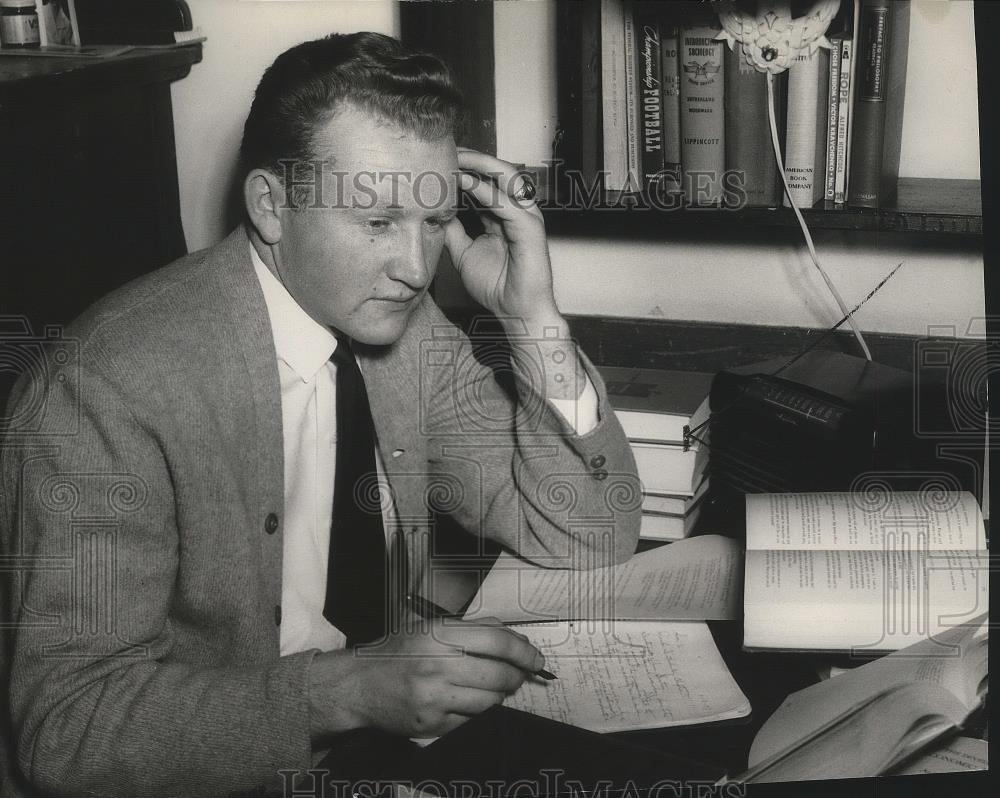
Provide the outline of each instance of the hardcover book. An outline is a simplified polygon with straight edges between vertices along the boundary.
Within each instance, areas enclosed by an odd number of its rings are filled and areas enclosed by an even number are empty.
[[[827,96],[828,100],[826,146],[826,156],[824,186],[824,200],[833,201],[835,197],[837,158],[837,135],[839,120],[839,105],[842,52],[840,39],[836,37],[831,37],[829,81]]]
[[[682,190],[681,175],[680,81],[679,68],[679,38],[677,24],[667,19],[661,19],[660,27],[663,122],[664,170],[660,189],[666,194]]]
[[[934,637],[928,637],[902,650],[792,693],[763,725],[753,741],[748,757],[750,768],[733,781],[757,783],[868,777],[891,773],[916,772],[902,767],[914,765],[913,755],[938,749],[968,723],[985,701],[988,690],[988,618],[983,614],[965,624],[957,623]],[[980,740],[979,767],[986,767],[986,743]],[[939,762],[935,770],[972,770],[967,761],[959,767],[942,768]]]
[[[839,42],[841,51],[841,65],[838,89],[838,98],[834,202],[840,204],[845,203],[846,195],[847,176],[849,168],[848,159],[849,150],[848,146],[850,123],[852,112],[850,98],[854,60],[854,41],[850,38],[844,38]]]
[[[582,7],[581,29],[582,47],[581,58],[582,70],[581,93],[581,137],[582,177],[587,188],[601,185],[599,177],[603,167],[602,142],[602,68],[601,45],[601,8],[598,2],[585,2]]]
[[[801,54],[794,59],[789,70],[787,118],[784,167],[790,194],[785,196],[783,203],[788,208],[793,201],[797,207],[811,208],[823,197],[826,160],[828,97],[829,88],[828,81],[830,61],[829,51],[820,47],[811,55]]]
[[[642,133],[640,90],[638,71],[638,36],[635,17],[635,3],[631,0],[626,0],[624,8],[624,69],[626,112],[626,126],[627,130],[626,145],[628,176],[625,190],[629,192],[637,192],[642,186],[641,174],[642,166],[640,149]]]
[[[641,169],[641,188],[646,191],[655,186],[662,176],[664,165],[663,104],[660,30],[658,16],[650,11],[642,4],[636,4],[635,9],[636,14],[635,25],[637,44],[636,59],[637,63],[636,74],[638,89],[641,121],[639,138]]]
[[[681,155],[683,187],[687,204],[711,206],[716,205],[722,200],[725,165],[725,141],[723,43],[715,38],[721,29],[716,25],[695,24],[682,27],[680,33],[679,67],[681,87],[680,99],[681,117]]]
[[[877,208],[895,198],[898,175],[907,65],[910,7],[908,0],[862,0],[859,10],[854,118],[851,149],[848,203],[853,206]]]
[[[628,152],[628,133],[625,74],[625,15],[624,0],[601,0],[601,86],[604,186],[606,191],[625,191],[629,181]]]
[[[744,58],[742,44],[738,43],[733,51],[725,51],[725,132],[726,172],[741,175],[747,206],[775,207],[778,203],[780,184],[768,117],[766,75],[755,70]],[[780,131],[783,120],[784,72],[775,77],[776,120]]]

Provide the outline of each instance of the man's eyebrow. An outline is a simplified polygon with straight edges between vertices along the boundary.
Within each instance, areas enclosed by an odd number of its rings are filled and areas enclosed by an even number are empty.
[[[386,200],[380,199],[374,200],[369,197],[365,202],[356,203],[352,205],[353,209],[361,211],[377,211],[395,214],[402,214],[406,212],[405,208],[397,203],[392,203]]]

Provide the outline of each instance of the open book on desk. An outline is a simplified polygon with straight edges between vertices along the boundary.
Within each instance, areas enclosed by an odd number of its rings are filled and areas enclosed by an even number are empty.
[[[791,694],[760,729],[749,751],[749,769],[735,780],[745,782],[773,782],[875,776],[894,769],[964,725],[983,702],[988,686],[988,621],[983,615],[967,625],[956,627],[843,674]]]
[[[899,767],[892,769],[891,775],[912,775],[936,773],[950,773],[988,770],[988,740],[957,735],[953,737],[946,736],[918,756],[907,761]]]
[[[686,540],[638,554],[625,564],[587,571],[545,570],[508,555],[501,556],[471,604],[466,620],[493,617],[506,621],[523,621],[513,626],[545,654],[548,668],[559,678],[552,681],[531,678],[505,703],[509,706],[594,731],[609,732],[706,723],[747,716],[750,705],[728,670],[703,619],[736,617],[739,593],[740,547],[735,541],[713,535]]]
[[[746,551],[744,649],[818,650],[863,653],[894,651],[981,614],[988,606],[988,561],[983,520],[976,500],[969,492],[888,492],[872,497],[863,493],[759,494],[746,496]]]

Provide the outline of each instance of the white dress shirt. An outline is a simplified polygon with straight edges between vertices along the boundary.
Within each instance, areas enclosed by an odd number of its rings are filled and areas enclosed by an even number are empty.
[[[329,361],[338,343],[332,332],[312,319],[297,303],[261,259],[251,245],[252,261],[266,301],[278,364],[281,394],[284,459],[284,491],[281,655],[312,649],[330,650],[344,647],[346,636],[324,618],[336,454],[336,365]],[[575,400],[549,400],[581,435],[597,426],[597,393],[588,378],[583,394]],[[396,523],[391,497],[383,496],[383,521],[389,547],[389,536]],[[376,464],[380,478],[384,472],[380,454],[376,449]]]

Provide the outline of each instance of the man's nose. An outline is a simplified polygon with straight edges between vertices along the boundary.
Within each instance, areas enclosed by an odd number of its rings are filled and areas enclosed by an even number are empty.
[[[422,290],[429,282],[432,274],[429,265],[429,254],[426,250],[426,243],[421,232],[415,231],[406,233],[402,249],[394,259],[388,271],[391,278],[404,283],[415,291]]]

